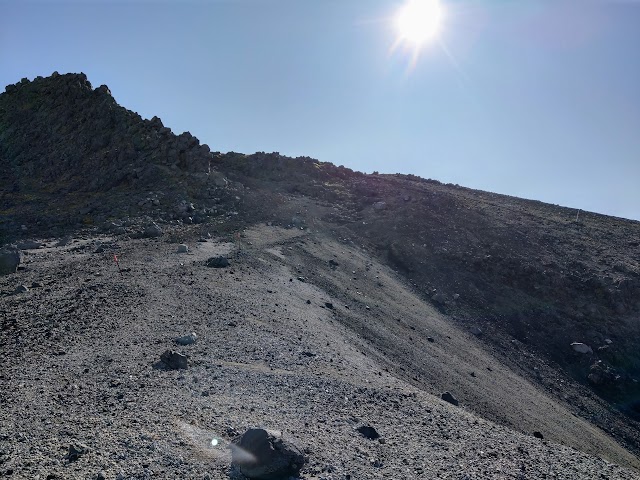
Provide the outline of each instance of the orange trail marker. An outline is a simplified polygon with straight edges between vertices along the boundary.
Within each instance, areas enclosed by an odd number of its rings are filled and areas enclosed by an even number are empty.
[[[118,258],[116,254],[114,254],[113,257],[119,271],[122,276],[122,271],[119,264]]]

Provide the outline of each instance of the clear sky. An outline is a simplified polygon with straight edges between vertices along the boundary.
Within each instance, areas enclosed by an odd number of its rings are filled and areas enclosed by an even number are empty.
[[[293,156],[308,156],[365,172],[408,173],[470,187],[640,220],[640,0],[441,0],[445,13],[439,36],[423,46],[416,61],[406,47],[392,48],[398,37],[394,16],[406,0],[271,0],[112,1],[0,0],[0,87],[25,77],[46,76],[52,73],[85,72],[95,87],[106,83],[119,103],[149,119],[156,114],[175,132],[190,131],[215,151],[274,151]]]

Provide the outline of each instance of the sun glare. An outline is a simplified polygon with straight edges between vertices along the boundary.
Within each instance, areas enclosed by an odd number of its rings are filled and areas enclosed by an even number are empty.
[[[399,10],[395,19],[395,24],[398,34],[400,42],[412,47],[417,48],[422,46],[436,38],[440,32],[444,15],[443,8],[439,0],[408,0],[406,4]]]

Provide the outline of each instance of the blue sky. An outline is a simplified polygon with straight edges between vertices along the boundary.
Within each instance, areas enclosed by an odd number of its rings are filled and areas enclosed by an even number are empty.
[[[0,87],[26,77],[83,71],[95,87],[106,83],[119,103],[149,119],[156,114],[175,132],[190,131],[215,151],[274,151],[293,156],[308,156],[366,172],[409,173],[475,188],[640,220],[640,2],[629,0],[442,0],[446,12],[440,38],[423,48],[414,67],[406,49],[391,50],[397,35],[392,18],[404,0],[344,0],[58,1],[0,0]]]

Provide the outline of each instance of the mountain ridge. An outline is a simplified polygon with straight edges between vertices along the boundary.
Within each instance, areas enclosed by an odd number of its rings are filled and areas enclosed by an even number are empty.
[[[4,173],[0,183],[0,231],[6,242],[29,238],[50,239],[80,232],[85,236],[106,235],[149,248],[154,244],[142,238],[146,227],[154,221],[173,241],[211,235],[232,239],[239,245],[246,234],[256,246],[264,235],[281,238],[267,249],[293,245],[285,264],[295,276],[348,305],[358,305],[359,267],[345,270],[346,256],[329,265],[324,262],[331,255],[341,256],[339,245],[361,259],[359,265],[380,264],[398,276],[405,287],[393,287],[408,302],[420,301],[429,323],[421,325],[419,312],[392,300],[375,281],[363,280],[367,294],[376,300],[381,314],[340,309],[339,323],[359,335],[366,351],[392,375],[419,391],[435,393],[451,380],[437,372],[439,364],[455,374],[458,395],[473,414],[521,432],[530,432],[534,424],[518,408],[519,402],[535,411],[549,438],[596,455],[601,448],[609,459],[638,469],[640,419],[640,265],[638,261],[640,222],[585,212],[536,201],[468,189],[410,175],[366,174],[306,157],[290,158],[276,153],[241,154],[213,152],[189,134],[173,135],[159,119],[145,120],[116,104],[106,85],[93,89],[83,73],[20,81],[0,95],[0,166]],[[512,396],[511,400],[465,373],[470,367],[461,352],[467,348],[483,359],[494,358],[498,385]],[[444,333],[440,341],[450,348],[437,362],[424,352],[434,330]],[[541,417],[552,411],[556,401],[566,433]],[[296,231],[309,237],[298,247],[285,238]],[[593,353],[584,355],[571,348],[572,342],[587,343]],[[582,429],[594,430],[583,439],[574,438]],[[302,271],[312,265],[314,274],[307,277]],[[333,245],[328,252],[311,245]],[[542,391],[538,407],[530,402]],[[262,255],[253,246],[244,246],[255,255]],[[362,321],[367,315],[376,320],[372,324]],[[516,394],[513,385],[528,393]]]

